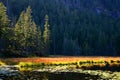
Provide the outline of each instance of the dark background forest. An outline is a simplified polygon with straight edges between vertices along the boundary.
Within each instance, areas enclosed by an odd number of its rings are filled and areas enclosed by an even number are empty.
[[[10,39],[5,38],[5,34],[4,36],[0,38],[0,45],[1,53],[5,53],[4,50],[12,50],[21,55],[27,54],[28,55],[35,53],[40,56],[44,54],[45,55],[71,55],[78,56],[76,55],[85,56],[119,56],[120,54],[120,5],[120,0],[0,0],[6,7],[7,9],[6,14],[7,14],[10,21],[9,22],[9,28],[13,28],[11,29],[13,30],[8,30],[8,34],[9,34],[11,33],[13,37]],[[26,23],[22,20],[23,18],[20,19],[20,16],[22,16],[22,10],[23,12],[23,16],[24,14],[30,17],[31,21],[33,28],[37,28],[37,32],[30,31],[32,32],[30,34],[34,36],[32,37],[27,38],[24,37],[18,38],[19,34],[17,32],[15,36],[15,30],[18,30],[20,23],[18,23],[23,21],[24,25]],[[20,39],[22,39],[25,38],[27,45],[21,43]],[[33,42],[36,38],[36,43],[37,44],[32,45]],[[9,51],[6,51],[7,53],[8,55]],[[41,37],[37,37],[37,36],[43,36]],[[30,12],[31,10],[31,14],[29,14]],[[6,46],[6,42],[7,40],[7,44]],[[14,39],[12,38],[15,37]],[[30,44],[27,43],[29,42]]]

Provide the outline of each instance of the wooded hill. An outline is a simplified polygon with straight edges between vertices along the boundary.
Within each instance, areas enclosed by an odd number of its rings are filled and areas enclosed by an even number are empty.
[[[1,0],[7,8],[7,14],[10,21],[10,23],[9,27],[15,30],[20,30],[15,26],[20,26],[23,22],[23,27],[27,27],[25,26],[29,24],[30,21],[32,27],[28,27],[34,30],[30,32],[32,33],[26,33],[23,35],[28,34],[26,35],[30,34],[30,36],[25,39],[24,40],[25,37],[16,39],[17,41],[12,40],[12,42],[19,42],[19,46],[18,47],[18,43],[11,44],[14,45],[14,49],[17,50],[21,51],[21,53],[28,52],[36,52],[44,54],[49,54],[70,55],[112,55],[110,56],[116,55],[120,55],[120,27],[120,9],[119,5],[120,1],[118,0],[104,0],[100,1],[94,0],[18,0]],[[48,35],[49,35],[49,39],[46,39],[49,41],[47,41],[43,38]],[[39,35],[41,36],[41,39],[34,39],[32,38],[34,37],[38,38]],[[45,32],[45,24],[49,27]],[[29,21],[24,20],[26,17],[31,18],[27,20]],[[16,35],[20,37],[23,34],[18,34]],[[14,35],[16,31],[13,31],[9,33],[13,33]],[[38,42],[36,41],[40,41],[39,48],[38,46]],[[34,44],[34,40],[37,42],[37,43],[35,44]],[[20,18],[24,15],[25,18]],[[44,34],[46,33],[47,30],[49,34]],[[28,9],[30,9],[31,13],[30,13]],[[45,15],[49,17],[45,18]],[[5,46],[1,46],[2,49]],[[46,45],[45,42],[47,42],[48,43]],[[39,49],[37,51],[37,46]],[[25,41],[24,43],[21,41]],[[27,31],[26,29],[24,32]],[[37,35],[36,34],[40,33]],[[28,39],[27,41],[25,40]]]

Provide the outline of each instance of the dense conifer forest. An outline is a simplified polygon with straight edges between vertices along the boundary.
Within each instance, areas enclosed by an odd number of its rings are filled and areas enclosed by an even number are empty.
[[[120,0],[0,0],[0,56],[3,57],[16,57],[37,56],[58,55],[87,56],[120,56],[120,8],[119,3],[120,5]]]

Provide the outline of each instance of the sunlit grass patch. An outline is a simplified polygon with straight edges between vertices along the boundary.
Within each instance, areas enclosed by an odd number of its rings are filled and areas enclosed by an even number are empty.
[[[22,71],[32,71],[34,69],[30,67],[19,67],[19,70]]]
[[[18,65],[18,66],[23,67],[42,67],[46,65],[43,63],[39,63],[27,62],[20,62]]]
[[[34,64],[32,62],[21,62],[18,64],[20,67],[31,66]]]
[[[100,69],[101,68],[105,67],[108,68],[106,67],[120,66],[120,62],[118,61],[106,61],[102,60],[104,61],[100,60],[92,61],[93,60],[87,61],[89,60],[83,60],[85,61],[71,62],[58,62],[44,63],[40,63],[26,62],[20,62],[18,65],[21,67],[40,67],[49,66],[47,67],[52,66],[68,66],[68,67],[73,65],[77,67],[76,68],[86,69],[90,69],[95,68],[95,67]]]
[[[120,70],[119,68],[120,66],[120,61],[119,60],[115,61],[113,60],[109,61],[103,60],[93,60],[95,61],[91,60],[88,61],[86,60],[82,61],[77,62],[76,68],[84,69],[88,69],[99,70],[114,70],[114,68]]]
[[[18,65],[21,69],[19,70],[24,70],[26,69],[31,70],[33,68],[37,68],[35,69],[42,68],[53,68],[54,70],[54,67],[61,67],[61,68],[65,66],[66,67],[72,69],[82,69],[97,70],[112,70],[116,69],[120,70],[119,67],[120,69],[120,60],[115,58],[116,59],[110,58],[112,59],[108,58],[109,59],[105,58],[107,59],[103,58],[93,59],[92,58],[88,59],[82,58],[84,59],[79,58],[75,59],[77,58],[73,58],[73,61],[72,58],[64,58],[66,59],[62,58],[11,58],[13,59],[9,58],[11,59],[1,59],[0,66],[1,64],[12,65]]]
[[[0,66],[6,65],[4,62],[0,61]]]
[[[53,62],[48,65],[55,66],[65,66],[66,65],[67,66],[72,65],[76,65],[78,63],[76,62]]]

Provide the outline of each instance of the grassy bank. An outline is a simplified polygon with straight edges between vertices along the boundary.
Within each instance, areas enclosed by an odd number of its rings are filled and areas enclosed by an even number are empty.
[[[47,67],[60,66],[68,66],[70,68],[86,69],[101,70],[114,70],[118,71],[116,70],[120,71],[120,60],[119,60],[120,58],[116,57],[118,58],[106,57],[108,58],[103,57],[99,58],[101,57],[95,58],[97,57],[65,57],[67,58],[63,57],[59,58],[60,57],[56,58],[52,58],[48,57],[47,58],[43,57],[45,58],[14,58],[4,59],[0,59],[0,65],[17,65],[21,68],[43,68],[47,66]]]

